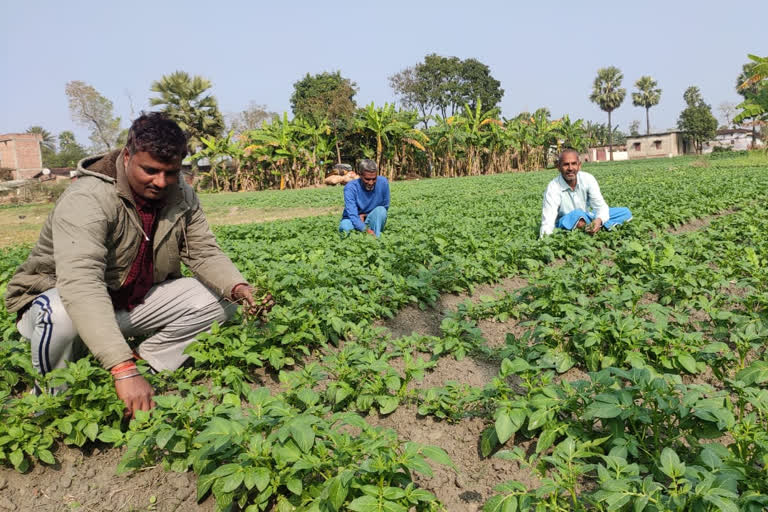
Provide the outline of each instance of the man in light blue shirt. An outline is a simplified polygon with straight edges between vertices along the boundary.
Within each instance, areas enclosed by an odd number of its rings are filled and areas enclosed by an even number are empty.
[[[378,167],[374,161],[367,159],[362,159],[358,164],[359,179],[349,182],[344,188],[344,195],[345,207],[339,227],[339,232],[346,233],[355,230],[379,237],[386,224],[388,210],[390,203],[390,193],[388,181],[385,177],[378,175]]]
[[[612,227],[631,220],[632,216],[630,210],[624,207],[609,208],[602,196],[597,180],[590,174],[582,171],[578,151],[571,149],[566,149],[559,155],[558,164],[560,175],[549,183],[544,194],[540,237],[552,234],[555,227],[569,230],[585,228],[586,233],[595,234],[603,227],[610,230]]]

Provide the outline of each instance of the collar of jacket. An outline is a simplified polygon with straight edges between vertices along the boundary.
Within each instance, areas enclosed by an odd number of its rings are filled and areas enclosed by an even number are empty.
[[[576,185],[577,186],[572,189],[562,176],[562,174],[558,174],[558,181],[561,187],[561,191],[575,191],[579,186],[580,182],[579,178],[581,173],[581,170],[580,172],[576,174]]]

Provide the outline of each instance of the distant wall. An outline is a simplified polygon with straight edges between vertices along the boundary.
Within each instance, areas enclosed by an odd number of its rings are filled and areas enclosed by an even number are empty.
[[[32,177],[42,169],[42,157],[40,148],[41,136],[38,134],[0,134],[0,167],[9,168],[13,170],[15,175],[13,179],[26,179]]]
[[[595,148],[589,148],[586,153],[581,155],[582,161],[597,162],[606,161],[610,161],[610,152],[608,147],[599,147]],[[627,153],[624,149],[619,150],[614,149],[613,154],[613,161],[628,160],[629,158]]]
[[[679,132],[667,132],[647,135],[643,136],[628,137],[626,143],[628,155],[629,159],[637,159],[678,156],[685,153],[687,149]]]

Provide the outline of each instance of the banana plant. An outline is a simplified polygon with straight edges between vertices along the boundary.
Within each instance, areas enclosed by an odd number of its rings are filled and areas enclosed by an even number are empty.
[[[482,102],[479,98],[474,109],[465,103],[463,107],[463,116],[467,122],[461,123],[466,135],[467,146],[468,174],[480,174],[480,163],[481,154],[487,151],[486,142],[488,138],[488,125],[493,124],[499,126],[503,123],[495,117],[498,113],[497,107],[483,112],[482,106]]]

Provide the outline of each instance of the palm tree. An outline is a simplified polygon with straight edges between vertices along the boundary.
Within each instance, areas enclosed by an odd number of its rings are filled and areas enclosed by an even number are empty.
[[[612,111],[619,107],[623,101],[626,95],[626,89],[620,87],[623,79],[623,75],[619,69],[611,65],[610,67],[598,69],[597,75],[594,81],[593,89],[589,100],[599,105],[600,109],[608,113],[609,145],[610,160],[613,161],[612,142],[611,115]]]
[[[753,98],[759,93],[758,83],[754,80],[757,75],[759,79],[759,74],[755,72],[757,63],[755,62],[751,62],[743,65],[742,72],[738,75],[736,83],[736,92],[746,100]],[[752,120],[752,148],[756,147],[756,125],[754,117]]]
[[[657,87],[658,83],[649,76],[643,76],[634,83],[638,90],[638,92],[632,93],[632,97],[633,105],[639,107],[644,107],[646,110],[646,135],[650,135],[649,109],[659,103],[662,90]]]
[[[41,135],[41,147],[49,150],[54,151],[55,149],[55,137],[48,131],[42,127],[35,125],[37,126],[32,126],[27,129],[25,133],[36,134]]]
[[[150,98],[150,106],[164,105],[164,110],[188,134],[190,150],[193,154],[202,146],[201,137],[218,137],[224,128],[223,118],[218,108],[217,100],[211,95],[206,93],[212,86],[211,81],[196,75],[191,77],[187,72],[177,71],[171,74],[163,76],[161,80],[153,82],[151,86],[151,91],[159,93],[160,97]]]

